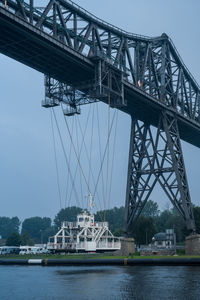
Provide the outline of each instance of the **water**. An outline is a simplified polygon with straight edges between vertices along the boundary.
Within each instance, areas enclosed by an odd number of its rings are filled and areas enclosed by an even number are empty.
[[[157,300],[172,299],[196,300],[200,299],[200,267],[165,267],[155,266],[119,267],[105,266],[83,267],[73,267],[69,266],[63,267],[20,266],[0,266],[0,299],[25,300],[33,299],[36,300],[45,299],[52,300],[50,299],[61,300],[67,299],[76,300],[102,300],[106,299],[127,300],[131,299],[142,300]]]

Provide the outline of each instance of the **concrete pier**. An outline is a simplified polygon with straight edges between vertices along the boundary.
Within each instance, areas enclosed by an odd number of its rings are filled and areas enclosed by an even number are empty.
[[[135,246],[135,242],[133,238],[128,238],[125,237],[121,238],[121,249],[116,251],[115,250],[115,255],[126,256],[128,256],[134,254],[136,251]]]
[[[185,254],[188,255],[200,255],[200,234],[194,234],[196,235],[191,235],[186,238],[185,250]]]

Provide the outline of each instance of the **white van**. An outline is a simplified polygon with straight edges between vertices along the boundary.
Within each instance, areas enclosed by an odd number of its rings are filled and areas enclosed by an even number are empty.
[[[32,247],[30,246],[20,246],[20,250],[19,254],[22,255],[28,254],[32,254]]]

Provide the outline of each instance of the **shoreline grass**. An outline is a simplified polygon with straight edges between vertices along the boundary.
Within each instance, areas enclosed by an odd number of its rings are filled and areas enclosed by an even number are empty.
[[[186,255],[168,256],[156,256],[158,255],[150,256],[140,256],[136,255],[128,256],[117,256],[113,255],[97,254],[61,254],[40,254],[32,255],[28,254],[26,255],[0,255],[0,260],[3,259],[160,259],[164,258],[163,259],[192,258],[200,258],[200,254],[198,257],[197,255],[193,256]]]

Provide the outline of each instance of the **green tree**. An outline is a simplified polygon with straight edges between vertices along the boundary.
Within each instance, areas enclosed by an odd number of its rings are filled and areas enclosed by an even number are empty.
[[[153,218],[149,217],[140,216],[134,226],[132,234],[137,244],[149,244],[152,240],[152,238],[157,231],[155,226]]]
[[[153,218],[158,216],[160,212],[158,206],[159,205],[155,202],[151,200],[148,200],[145,205],[142,211],[141,215],[147,217],[151,217]]]
[[[61,223],[64,221],[67,221],[72,222],[76,221],[76,218],[79,213],[83,211],[84,210],[79,207],[73,206],[72,207],[68,207],[64,209],[61,209],[55,217],[54,222],[55,229],[57,230],[61,227]]]
[[[169,225],[169,219],[173,216],[173,212],[170,210],[165,210],[163,211],[162,211],[160,215],[156,218],[155,219],[155,224],[158,231],[159,232],[164,232],[164,231],[170,227],[168,227]]]
[[[51,228],[51,219],[46,217],[43,218],[39,217],[30,217],[32,218],[25,219],[22,224],[22,234],[25,232],[27,232],[34,241],[38,243],[43,242],[47,242],[43,240],[43,236],[46,229]]]
[[[18,217],[8,218],[10,217],[0,217],[0,235],[1,235],[3,239],[7,239],[11,234],[15,232],[15,233],[19,233],[20,221]]]
[[[105,213],[105,219],[109,224],[109,229],[118,236],[123,235],[124,216],[125,212],[125,208],[123,206],[119,208],[115,207],[112,209],[106,210]],[[95,215],[95,220],[98,221],[103,221],[104,219],[104,211],[98,211]]]
[[[177,242],[182,242],[185,240],[185,236],[186,236],[190,233],[187,233],[186,225],[182,217],[179,213],[175,208],[170,209],[172,210],[164,210],[155,220],[155,224],[158,231],[159,232],[165,232],[166,229],[174,229],[176,234],[176,238]]]
[[[196,227],[197,233],[200,233],[200,207],[196,206],[194,207],[193,208],[194,216]]]
[[[166,223],[166,229],[170,228],[175,230],[176,236],[176,240],[177,242],[181,242],[185,241],[186,233],[186,225],[184,220],[181,215],[177,214],[172,214],[174,215],[171,215]]]
[[[57,232],[56,228],[53,226],[50,227],[45,229],[42,234],[41,238],[41,242],[43,243],[47,243],[49,239],[49,237],[55,235]]]
[[[29,246],[33,246],[34,244],[34,242],[30,237],[28,233],[29,232],[24,231],[21,235],[21,244],[22,246],[26,245]]]
[[[13,232],[15,233],[13,233],[7,238],[6,242],[6,246],[20,246],[21,242],[21,237],[19,233]]]

